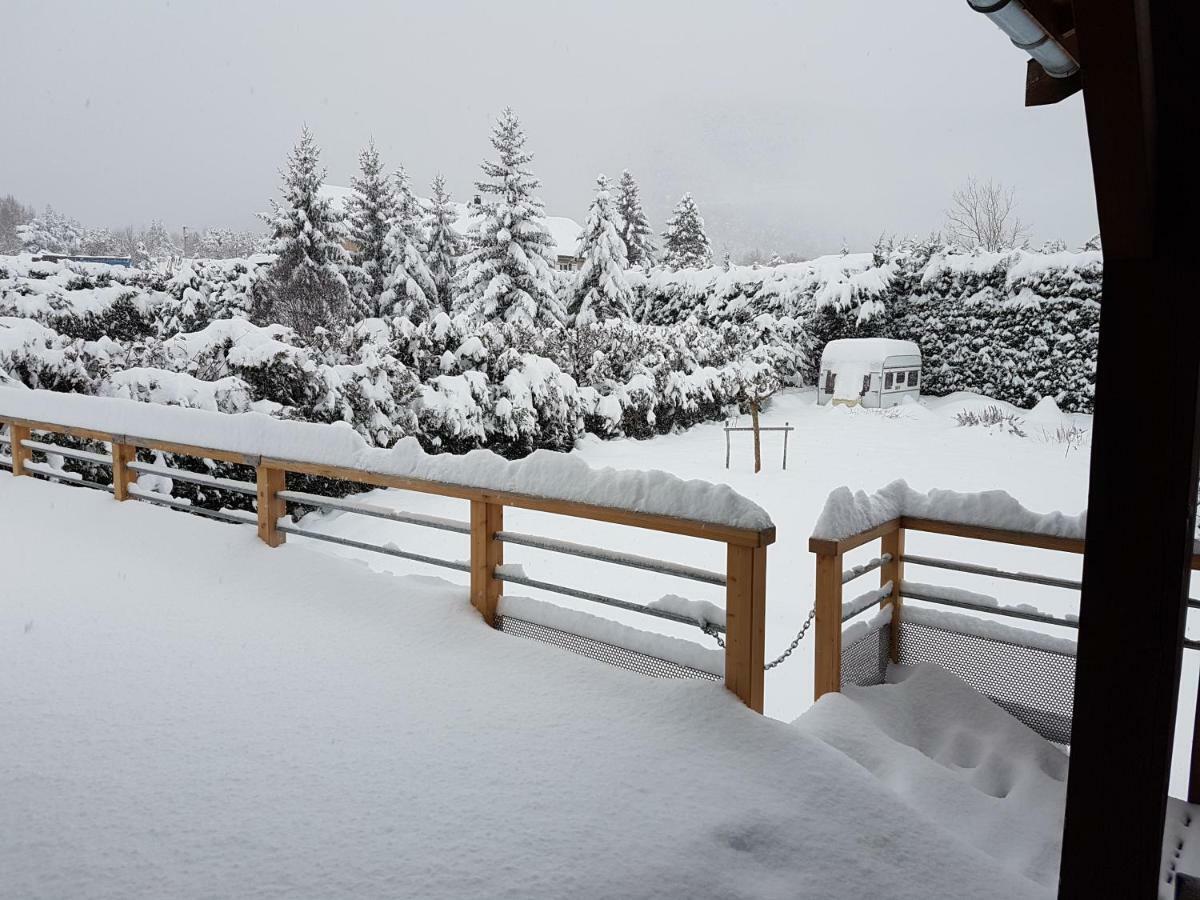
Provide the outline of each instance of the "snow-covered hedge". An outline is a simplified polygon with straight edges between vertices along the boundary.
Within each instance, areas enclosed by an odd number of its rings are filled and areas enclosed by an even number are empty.
[[[1099,251],[964,253],[931,241],[880,245],[873,254],[846,254],[773,267],[734,267],[673,271],[658,269],[632,276],[641,315],[649,322],[667,326],[691,320],[711,327],[742,326],[764,313],[801,322],[807,363],[801,370],[803,379],[812,384],[823,344],[837,338],[887,336],[915,340],[923,350],[926,392],[940,394],[966,389],[1027,407],[1050,395],[1065,411],[1091,411],[1098,332],[1102,261]]]
[[[307,339],[280,325],[257,326],[248,319],[268,257],[186,263],[171,275],[76,263],[43,263],[26,256],[0,258],[0,367],[28,386],[232,412],[252,410],[313,422],[347,422],[374,446],[389,446],[412,434],[429,449],[462,452],[484,446],[515,458],[539,448],[569,449],[581,434],[647,436],[723,416],[728,408],[801,370],[803,335],[796,321],[762,314],[749,324],[656,326],[616,320],[578,328],[497,323],[479,326],[441,314],[417,326],[403,318],[363,320],[337,334],[319,329]]]

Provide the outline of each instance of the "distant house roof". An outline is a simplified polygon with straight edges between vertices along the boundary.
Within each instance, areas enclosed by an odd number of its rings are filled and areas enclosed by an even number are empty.
[[[579,238],[582,227],[572,218],[557,216],[546,216],[543,220],[551,236],[554,245],[552,249],[552,255],[575,257],[579,256]],[[349,199],[353,192],[351,188],[326,183],[321,185],[318,192],[321,197],[328,199],[337,211],[344,214],[347,209]],[[453,224],[456,231],[463,235],[467,234],[472,216],[471,206],[467,203],[451,202],[457,216]],[[431,201],[426,198],[417,198],[422,205],[428,207]]]

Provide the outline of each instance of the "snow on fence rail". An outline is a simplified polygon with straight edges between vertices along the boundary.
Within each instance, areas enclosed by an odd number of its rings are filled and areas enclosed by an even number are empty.
[[[515,463],[483,450],[459,457],[426,455],[415,441],[404,441],[391,451],[368,447],[354,431],[338,426],[282,421],[255,414],[236,415],[50,392],[0,390],[0,424],[9,430],[0,440],[12,453],[0,462],[16,476],[32,474],[80,484],[78,476],[52,464],[56,456],[112,467],[112,485],[86,484],[111,491],[117,500],[142,500],[229,522],[255,524],[262,542],[276,548],[291,534],[337,543],[469,573],[471,602],[487,622],[496,627],[504,616],[499,608],[503,582],[521,584],[694,625],[709,633],[725,632],[724,675],[726,687],[759,713],[763,705],[767,547],[775,540],[775,529],[765,511],[726,486],[680,479],[667,473],[591,469],[579,459],[543,450]],[[505,544],[532,547],[726,587],[726,621],[692,615],[702,604],[636,604],[570,586],[529,579],[518,567],[505,564]],[[726,546],[724,571],[713,571],[504,529],[504,508],[515,507],[710,540]],[[310,531],[283,520],[287,503],[365,515],[469,536],[469,563],[418,554],[393,545],[379,546]],[[461,520],[384,509],[371,504],[287,489],[289,472],[468,500],[469,516]],[[138,477],[176,479],[256,497],[256,512],[199,509],[180,499],[139,488]],[[136,458],[139,449],[254,466],[255,483],[218,478]],[[91,453],[34,440],[34,432],[67,435],[109,444],[110,454]],[[699,669],[692,653],[684,666]]]
[[[906,568],[912,566],[1079,592],[1081,581],[906,552],[906,538],[913,531],[1083,555],[1086,515],[1035,514],[1002,490],[972,494],[938,490],[922,495],[898,480],[872,495],[840,488],[831,494],[808,545],[816,560],[815,625],[815,697],[840,690],[848,675],[842,668],[846,659],[859,675],[864,665],[871,665],[876,645],[864,644],[864,653],[854,649],[857,643],[877,634],[880,664],[930,659],[953,670],[1043,735],[1063,743],[1069,742],[1075,644],[1072,639],[1003,623],[1005,618],[1073,631],[1079,629],[1077,616],[1052,616],[1027,604],[1008,605],[987,594],[907,579]],[[843,604],[843,586],[878,568],[880,587]],[[878,554],[866,564],[845,567],[844,554],[878,541]],[[1189,801],[1200,802],[1200,756],[1193,756]],[[922,634],[921,643],[909,646],[905,628]],[[842,625],[870,610],[877,612],[871,620]],[[1200,650],[1200,641],[1184,639],[1185,650]],[[1191,562],[1192,571],[1200,570],[1200,545]],[[1194,745],[1200,752],[1200,715]],[[1001,671],[1006,666],[1026,666],[1025,671]],[[1200,601],[1189,600],[1189,608],[1200,609]],[[935,631],[949,637],[944,640],[930,637]],[[905,607],[909,599],[926,605]]]

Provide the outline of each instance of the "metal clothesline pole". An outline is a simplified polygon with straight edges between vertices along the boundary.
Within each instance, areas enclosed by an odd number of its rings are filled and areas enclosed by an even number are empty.
[[[784,426],[760,426],[756,428],[752,426],[730,426],[727,419],[724,429],[726,440],[726,455],[725,468],[729,470],[731,459],[731,432],[754,432],[758,434],[764,432],[784,432],[782,469],[787,470],[787,454],[789,433],[796,429],[786,421]]]

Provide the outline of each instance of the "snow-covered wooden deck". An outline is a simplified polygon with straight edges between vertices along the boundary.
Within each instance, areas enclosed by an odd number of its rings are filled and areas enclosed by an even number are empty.
[[[214,523],[141,504],[119,504],[102,494],[0,473],[0,862],[6,894],[23,897],[90,896],[757,897],[952,897],[1015,898],[1049,894],[906,804],[857,761],[809,732],[751,713],[718,684],[650,679],[487,629],[469,605],[466,587],[438,579],[385,575],[297,544],[268,550],[249,528]]]

